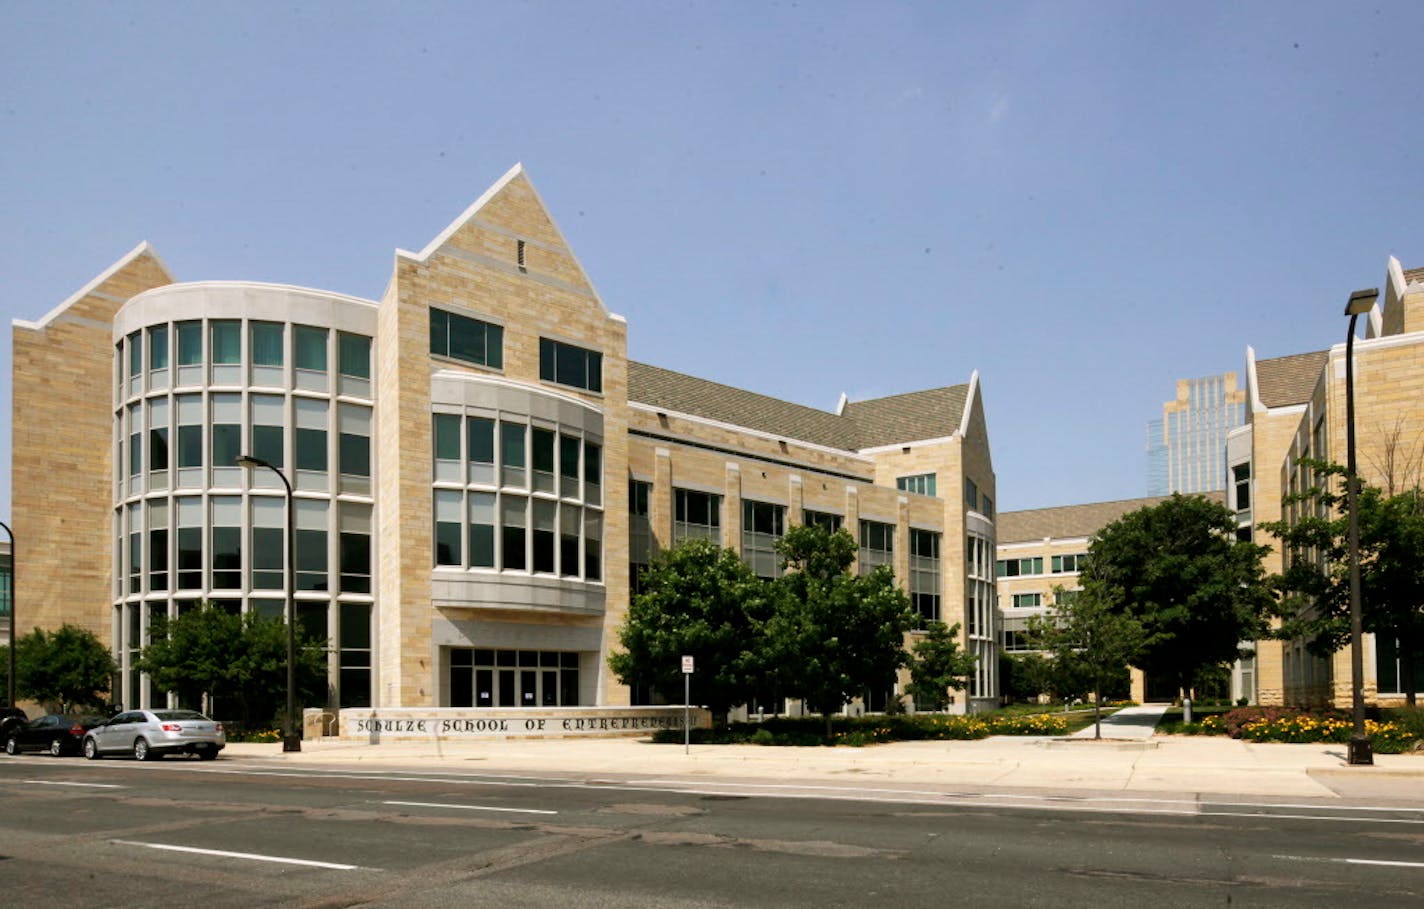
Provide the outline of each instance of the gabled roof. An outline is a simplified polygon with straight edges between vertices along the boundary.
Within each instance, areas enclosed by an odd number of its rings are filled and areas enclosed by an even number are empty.
[[[628,396],[630,402],[846,451],[950,436],[959,429],[967,398],[967,384],[846,404],[839,415],[634,361],[629,361]]]
[[[1156,505],[1171,497],[1143,497],[1141,498],[1016,511],[1000,512],[995,520],[996,540],[998,544],[1042,541],[1049,538],[1058,539],[1090,538],[1105,526],[1131,512]],[[1225,503],[1224,491],[1217,491],[1202,494],[1211,501]]]
[[[856,425],[860,448],[866,448],[947,437],[959,430],[967,400],[969,386],[965,384],[938,388],[858,402],[848,402],[842,410],[842,415]]]
[[[1282,407],[1302,404],[1309,401],[1328,358],[1328,351],[1324,350],[1256,361],[1257,392],[1261,403],[1268,407]]]

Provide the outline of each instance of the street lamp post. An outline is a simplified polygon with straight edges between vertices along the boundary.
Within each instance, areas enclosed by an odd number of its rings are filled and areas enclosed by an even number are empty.
[[[13,533],[7,524],[0,522],[0,528],[3,528],[10,541],[11,569],[11,587],[9,609],[8,646],[8,706],[14,707],[16,702],[16,621],[15,617],[16,595],[16,547]]]
[[[267,461],[248,455],[240,455],[236,461],[238,465],[249,470],[256,468],[267,468],[277,475],[282,482],[286,497],[286,551],[285,572],[287,607],[286,611],[287,653],[286,716],[283,733],[283,752],[301,752],[301,738],[297,728],[295,679],[296,669],[295,626],[296,618],[295,607],[294,512],[293,489],[283,472]]]
[[[1363,691],[1363,659],[1361,585],[1359,558],[1359,527],[1357,507],[1357,476],[1354,389],[1353,349],[1358,317],[1372,309],[1378,296],[1378,289],[1355,290],[1348,300],[1345,312],[1350,318],[1347,337],[1346,356],[1347,490],[1349,568],[1349,597],[1351,628],[1351,656],[1353,729],[1348,748],[1348,764],[1373,765],[1371,744],[1365,732],[1365,709]]]

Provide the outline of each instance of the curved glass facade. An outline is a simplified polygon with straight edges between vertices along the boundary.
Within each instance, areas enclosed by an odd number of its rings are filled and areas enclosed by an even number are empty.
[[[312,637],[326,642],[332,703],[365,707],[371,700],[373,594],[372,448],[373,410],[371,364],[374,306],[286,287],[176,284],[135,298],[116,319],[114,436],[115,654],[122,670],[122,702],[132,706],[164,705],[170,695],[152,689],[134,664],[159,616],[175,617],[205,600],[222,609],[280,618],[285,614],[287,500],[282,481],[267,469],[246,470],[235,463],[245,453],[274,465],[293,485],[296,619]],[[184,313],[204,313],[206,318],[172,318]]]

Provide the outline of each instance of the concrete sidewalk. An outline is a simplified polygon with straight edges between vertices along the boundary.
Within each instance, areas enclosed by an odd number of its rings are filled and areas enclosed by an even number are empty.
[[[1121,708],[1101,719],[1101,734],[1103,738],[1141,740],[1147,740],[1154,736],[1155,729],[1168,708],[1166,704],[1153,704]],[[1097,732],[1095,725],[1091,724],[1071,736],[1075,738],[1094,739]]]
[[[231,744],[223,754],[224,760],[343,768],[402,769],[430,773],[558,776],[583,780],[667,778],[860,787],[918,786],[943,790],[974,789],[1088,790],[1097,793],[1172,793],[1199,796],[1369,798],[1410,801],[1424,807],[1424,755],[1377,755],[1375,766],[1347,767],[1344,744],[1254,744],[1221,737],[1156,736],[1134,739],[1033,738],[1000,736],[977,741],[903,742],[855,748],[694,745],[686,755],[682,745],[654,744],[643,738],[558,739],[362,744],[329,740],[306,741],[301,753],[283,754],[280,744]]]

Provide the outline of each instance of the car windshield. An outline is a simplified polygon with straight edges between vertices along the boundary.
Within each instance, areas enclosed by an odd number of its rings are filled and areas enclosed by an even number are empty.
[[[154,716],[161,721],[202,720],[209,719],[204,715],[195,711],[185,710],[169,710],[167,711],[155,711]]]

